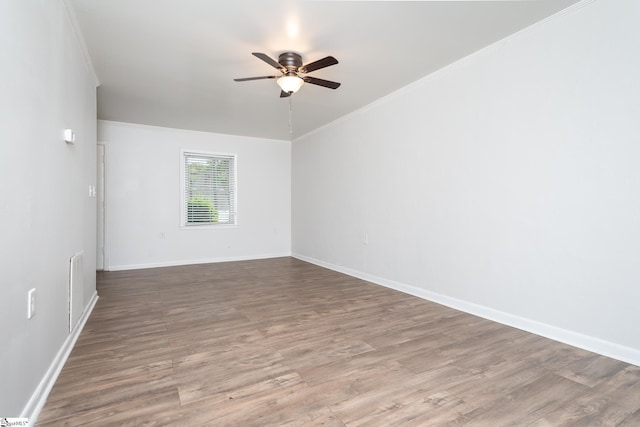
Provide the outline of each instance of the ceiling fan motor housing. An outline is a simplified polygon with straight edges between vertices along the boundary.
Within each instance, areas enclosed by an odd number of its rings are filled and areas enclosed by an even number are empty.
[[[285,52],[279,55],[278,61],[281,65],[289,70],[293,69],[294,70],[298,70],[303,64],[301,55],[293,52]]]

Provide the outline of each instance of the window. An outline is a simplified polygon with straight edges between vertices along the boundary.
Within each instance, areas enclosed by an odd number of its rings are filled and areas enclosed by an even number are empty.
[[[225,155],[182,151],[182,222],[183,226],[219,225],[223,224],[232,225],[236,224],[236,186],[235,179],[236,155]]]

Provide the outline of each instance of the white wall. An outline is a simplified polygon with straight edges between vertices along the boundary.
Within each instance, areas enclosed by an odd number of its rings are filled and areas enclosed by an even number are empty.
[[[84,58],[80,42],[76,37],[62,1],[3,0],[0,4],[0,210],[0,342],[2,346],[0,353],[0,417],[30,416],[43,397],[43,390],[64,346],[69,343],[68,318],[68,259],[75,253],[83,249],[85,275],[84,304],[89,304],[95,294],[95,199],[88,196],[89,185],[95,185],[96,105],[94,74]],[[27,291],[32,288],[37,288],[36,315],[27,321]],[[71,146],[63,141],[63,129],[68,127],[75,129],[78,141]]]
[[[155,127],[106,121],[98,121],[98,140],[105,143],[106,159],[106,237],[107,269],[114,270],[170,265],[282,256],[290,255],[291,163],[290,142]],[[206,229],[184,229],[180,227],[180,149],[199,150],[237,155],[238,226],[234,228]]]
[[[640,309],[640,83],[640,2],[633,0],[589,0],[473,55],[293,143],[292,250],[296,256],[612,356],[640,364]],[[368,233],[369,245],[363,245],[363,233]]]

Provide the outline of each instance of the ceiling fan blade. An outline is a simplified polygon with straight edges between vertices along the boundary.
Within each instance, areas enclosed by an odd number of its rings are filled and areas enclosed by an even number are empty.
[[[283,68],[283,66],[273,59],[264,53],[254,52],[252,54],[275,68],[279,70]]]
[[[321,59],[310,63],[302,67],[301,72],[307,73],[323,68],[333,65],[338,64],[338,60],[332,56],[328,56]]]
[[[287,92],[281,91],[280,96],[280,98],[290,97],[291,95],[291,93]]]
[[[259,77],[255,77],[241,78],[237,78],[233,80],[237,82],[256,80],[265,79],[272,79],[277,77],[275,76],[263,76]]]
[[[338,89],[336,88],[340,87],[341,83],[326,80],[307,76],[306,75],[303,79],[303,80],[308,83],[317,85],[333,89]]]

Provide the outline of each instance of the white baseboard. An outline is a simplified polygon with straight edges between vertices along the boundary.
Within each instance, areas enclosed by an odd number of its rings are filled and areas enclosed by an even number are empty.
[[[73,348],[78,338],[98,299],[97,291],[92,296],[74,330],[68,336],[41,381],[24,408],[20,417],[29,419],[29,427],[34,426],[50,392]]]
[[[640,350],[632,348],[583,334],[497,310],[484,306],[451,297],[406,284],[368,274],[352,269],[336,265],[321,260],[294,253],[292,257],[351,276],[405,293],[490,320],[513,327],[560,342],[635,365],[640,367]]]
[[[164,267],[188,265],[214,263],[240,261],[286,257],[292,256],[290,252],[282,252],[284,253],[262,254],[245,256],[225,257],[203,259],[189,260],[179,260],[159,262],[140,264],[131,264],[110,266],[104,270],[106,271],[116,271],[131,270]]]

